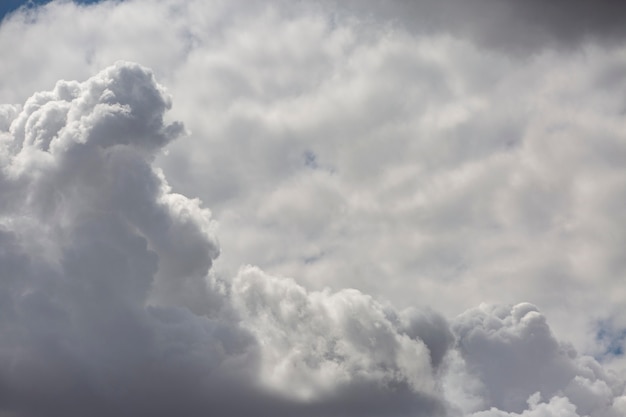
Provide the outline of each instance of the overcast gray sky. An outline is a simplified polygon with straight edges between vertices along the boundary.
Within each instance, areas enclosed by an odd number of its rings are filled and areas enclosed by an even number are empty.
[[[18,10],[0,22],[0,197],[0,416],[208,415],[519,417],[621,417],[626,415],[626,291],[623,284],[626,277],[626,7],[619,1],[424,0],[420,1],[225,1],[125,0],[80,5],[65,0]]]

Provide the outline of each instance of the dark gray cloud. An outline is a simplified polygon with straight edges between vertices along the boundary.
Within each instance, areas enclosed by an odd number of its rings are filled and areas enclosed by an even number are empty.
[[[445,32],[476,40],[479,44],[506,52],[521,53],[525,54],[545,48],[558,47],[573,47],[584,41],[614,42],[623,41],[626,34],[626,4],[619,0],[551,0],[547,1],[539,0],[522,1],[510,0],[388,0],[333,2],[337,6],[347,7],[348,13],[356,12],[379,22],[398,23],[410,30],[420,33]]]

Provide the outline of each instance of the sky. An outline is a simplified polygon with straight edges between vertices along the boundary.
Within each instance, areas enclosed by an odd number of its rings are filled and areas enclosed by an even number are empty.
[[[27,1],[21,0],[3,0],[0,4],[0,21],[7,15],[16,11],[21,8],[35,8],[47,4],[52,0],[31,0]],[[88,4],[97,3],[99,0],[74,0],[74,4]]]
[[[232,416],[621,417],[626,416],[626,169],[626,7],[622,1],[354,0],[136,0],[75,2],[54,0],[49,2],[3,2],[0,8],[0,344],[0,416]]]

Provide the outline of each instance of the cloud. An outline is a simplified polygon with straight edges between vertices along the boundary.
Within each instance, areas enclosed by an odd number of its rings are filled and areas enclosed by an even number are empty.
[[[445,4],[387,2],[333,7],[328,4],[124,1],[81,7],[61,1],[7,19],[0,26],[0,50],[12,52],[0,68],[0,95],[11,104],[0,107],[0,240],[2,332],[0,355],[3,409],[20,415],[93,414],[94,403],[103,415],[130,409],[135,414],[222,414],[525,416],[564,415],[614,417],[624,414],[623,378],[611,370],[623,370],[624,320],[622,205],[624,193],[623,54],[619,31],[595,27],[566,36],[559,16],[531,18],[537,4],[502,3],[488,10],[501,20],[464,5],[428,29],[412,23],[436,17]],[[174,104],[145,67],[124,63],[108,66],[120,58],[147,64],[175,98]],[[578,23],[580,5],[562,12]],[[57,82],[68,77],[86,82]]]
[[[158,149],[182,133],[181,123],[164,124],[162,117],[171,104],[163,89],[155,82],[151,73],[138,65],[118,63],[82,83],[59,81],[53,90],[34,94],[17,112],[2,140],[2,198],[1,225],[3,270],[2,297],[2,408],[26,415],[100,413],[107,415],[117,409],[140,410],[201,400],[195,388],[211,384],[210,378],[199,378],[190,385],[189,372],[208,376],[230,359],[245,358],[252,338],[243,331],[215,318],[218,298],[206,275],[218,251],[209,212],[196,201],[173,193],[152,162]],[[198,299],[202,300],[204,316],[190,313]],[[161,400],[148,399],[158,393]]]
[[[21,107],[5,113],[13,118],[2,142],[2,185],[6,203],[2,211],[2,260],[3,266],[0,379],[3,385],[2,409],[24,415],[76,415],[88,412],[99,416],[117,412],[164,415],[176,411],[194,415],[214,410],[243,413],[263,403],[269,416],[282,409],[331,415],[382,413],[397,405],[400,409],[444,412],[445,407],[434,391],[432,364],[438,365],[452,339],[444,319],[433,316],[434,323],[421,322],[419,316],[399,318],[359,292],[310,294],[289,280],[278,280],[252,270],[235,279],[232,285],[213,281],[208,270],[219,253],[209,212],[196,201],[172,192],[160,171],[152,166],[157,151],[184,131],[180,123],[164,124],[163,115],[172,103],[148,70],[135,64],[119,63],[80,83],[59,81],[53,90],[35,94]],[[418,338],[420,327],[434,348],[432,362],[428,347]],[[245,401],[241,402],[228,394],[229,386],[235,387]],[[268,317],[285,312],[278,322]]]
[[[344,290],[337,293],[321,292],[310,293],[291,280],[271,277],[254,268],[248,268],[241,271],[232,284],[236,307],[242,312],[246,326],[264,342],[263,356],[269,385],[275,385],[283,391],[292,391],[297,396],[305,398],[315,396],[316,392],[332,392],[339,386],[354,380],[366,382],[374,381],[387,385],[395,384],[426,393],[433,390],[433,366],[439,363],[452,339],[445,320],[435,315],[434,320],[440,327],[427,328],[428,322],[419,316],[404,317],[390,309],[386,309],[371,298],[355,290]],[[427,337],[432,328],[432,358],[428,347],[419,336],[421,330]],[[435,339],[444,342],[436,345]]]
[[[465,359],[470,373],[477,375],[483,385],[485,407],[517,413],[522,413],[530,406],[528,414],[539,413],[539,409],[563,409],[576,415],[618,415],[613,404],[624,392],[624,381],[608,373],[593,359],[578,355],[571,345],[560,342],[555,338],[547,324],[544,316],[533,305],[526,303],[507,308],[484,305],[476,309],[467,311],[455,319],[453,326],[461,356]],[[541,399],[547,401],[538,406]]]
[[[527,55],[546,48],[575,48],[582,42],[589,40],[620,43],[626,34],[624,15],[625,7],[621,1],[607,0],[595,2],[585,0],[544,2],[540,0],[535,0],[520,2],[513,0],[500,1],[496,3],[482,0],[452,0],[436,1],[428,0],[416,1],[404,0],[378,1],[369,1],[333,2],[336,7],[347,7],[351,13],[358,13],[378,22],[382,18],[389,24],[399,24],[411,31],[422,33],[444,32],[471,39],[481,45],[501,52]]]
[[[280,393],[305,401],[328,398],[341,403],[342,415],[401,413],[408,412],[420,415],[443,414],[445,410],[436,392],[433,364],[437,365],[452,340],[445,320],[434,315],[434,320],[440,327],[428,328],[428,322],[417,314],[406,316],[384,307],[370,297],[355,290],[344,290],[336,293],[324,292],[309,292],[289,279],[272,277],[255,268],[246,267],[234,279],[232,289],[235,307],[241,312],[243,323],[256,337],[261,347],[262,366],[260,378],[265,386]],[[420,337],[420,331],[433,342],[428,347]],[[436,344],[437,338],[445,342]],[[393,398],[392,404],[384,404]]]
[[[6,107],[1,157],[3,202],[0,257],[3,267],[0,373],[3,389],[0,408],[23,416],[131,413],[138,415],[165,415],[176,411],[195,416],[211,412],[247,414],[262,407],[261,415],[471,415],[547,415],[558,412],[574,415],[617,416],[623,401],[624,381],[604,370],[593,358],[578,355],[572,346],[557,341],[537,307],[521,303],[510,308],[484,305],[464,313],[451,322],[431,310],[397,309],[355,289],[310,291],[291,279],[272,276],[255,267],[245,267],[232,279],[218,279],[209,271],[219,252],[209,211],[198,201],[173,193],[154,161],[163,147],[185,131],[181,123],[164,123],[164,114],[172,105],[169,97],[147,68],[121,61],[83,82],[59,81],[53,90],[34,94],[23,106]]]

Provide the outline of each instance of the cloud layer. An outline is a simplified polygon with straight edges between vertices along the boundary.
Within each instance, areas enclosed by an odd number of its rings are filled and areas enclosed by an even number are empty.
[[[572,3],[561,13],[540,2],[402,2],[230,2],[129,0],[84,6],[62,1],[14,14],[0,24],[0,50],[10,57],[0,67],[0,94],[8,104],[0,108],[0,410],[17,415],[204,415],[208,413],[315,416],[398,415],[498,417],[617,417],[625,414],[623,359],[626,332],[623,248],[626,140],[624,134],[624,46],[617,2]]]
[[[209,212],[197,201],[172,192],[161,171],[153,166],[156,152],[184,131],[180,123],[164,124],[164,113],[172,104],[149,70],[135,64],[119,63],[82,82],[59,81],[53,90],[34,94],[22,107],[3,106],[2,167],[2,261],[3,269],[0,374],[3,390],[1,409],[24,416],[129,413],[137,415],[166,415],[174,412],[197,415],[213,412],[249,414],[261,406],[260,415],[457,415],[478,411],[474,416],[534,415],[617,416],[624,410],[624,382],[606,373],[594,359],[580,355],[554,338],[542,314],[532,304],[520,304],[511,308],[482,306],[449,322],[430,310],[398,310],[356,290],[308,291],[291,279],[273,277],[254,267],[243,267],[233,280],[219,282],[208,271],[219,253]]]
[[[524,1],[506,0],[495,3],[483,0],[426,0],[416,1],[404,0],[382,1],[361,1],[335,2],[337,7],[347,7],[350,12],[371,18],[387,20],[391,24],[399,24],[408,29],[420,33],[444,32],[471,39],[485,47],[509,53],[528,55],[546,48],[577,48],[582,41],[619,42],[625,38],[626,6],[618,0],[604,0],[600,1],[576,0],[571,1],[559,0],[547,2],[539,0]]]

